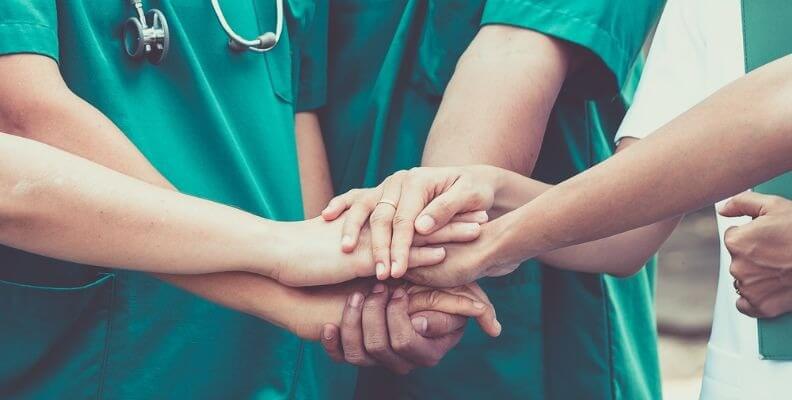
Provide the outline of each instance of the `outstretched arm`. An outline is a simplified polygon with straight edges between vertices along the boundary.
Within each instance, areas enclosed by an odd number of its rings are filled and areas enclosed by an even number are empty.
[[[447,246],[448,255],[441,266],[412,270],[408,278],[424,283],[454,285],[488,275],[505,273],[514,269],[519,262],[548,251],[610,236],[682,214],[744,190],[792,169],[792,121],[789,104],[792,99],[792,85],[787,78],[792,71],[792,57],[785,57],[757,70],[724,88],[643,140],[604,162],[548,190],[529,203],[485,226],[481,238],[470,246]]]

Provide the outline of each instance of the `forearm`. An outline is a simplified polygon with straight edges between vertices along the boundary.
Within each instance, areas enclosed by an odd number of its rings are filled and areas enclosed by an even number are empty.
[[[333,196],[333,191],[327,156],[318,119],[315,113],[302,112],[295,116],[295,125],[303,203],[305,218],[311,218],[319,215]]]
[[[239,210],[157,187],[40,143],[0,133],[0,189],[3,193],[0,213],[3,223],[0,240],[3,244],[51,257],[87,264],[146,271],[185,274],[195,274],[237,270],[249,270],[265,274],[272,270],[263,260],[278,260],[271,255],[278,251],[277,223],[265,220]]]
[[[9,132],[34,139],[62,149],[129,176],[171,190],[175,189],[148,161],[114,124],[98,111],[68,91],[60,76],[56,65],[50,60],[42,57],[25,55],[0,57],[0,74],[9,79],[0,81],[0,89],[9,103],[0,105],[0,128]],[[225,278],[225,274],[195,276],[156,274],[160,279],[171,282],[221,304],[240,310],[248,309],[253,304],[246,299],[264,295],[263,288],[280,288],[281,284],[250,274],[227,273],[235,279]],[[269,320],[272,309],[266,308],[255,314]],[[257,286],[262,282],[271,282],[265,285]],[[271,303],[260,302],[261,307]],[[243,289],[239,281],[246,282]],[[271,319],[277,319],[277,315],[272,315]]]
[[[462,56],[450,81],[431,129],[421,164],[428,166],[487,164],[530,175],[538,155],[549,116],[567,72],[573,51],[569,45],[533,31],[512,27],[491,25],[483,27]]]
[[[503,239],[496,250],[505,259],[524,259],[554,249],[605,237],[679,215],[744,190],[792,168],[792,123],[789,106],[792,95],[792,84],[787,80],[792,68],[792,58],[788,57],[771,64],[728,86],[637,144],[593,168],[555,187],[514,212],[508,214],[494,223],[492,229],[502,234]]]
[[[628,275],[637,271],[657,250],[676,227],[680,218],[671,218],[660,222],[602,239],[571,246],[540,254],[536,258],[550,265],[560,268],[586,272],[604,272],[619,275]],[[554,186],[504,170],[498,170],[497,187],[494,205],[490,213],[490,218],[495,219],[503,214],[523,206]],[[632,141],[625,139],[620,149]]]

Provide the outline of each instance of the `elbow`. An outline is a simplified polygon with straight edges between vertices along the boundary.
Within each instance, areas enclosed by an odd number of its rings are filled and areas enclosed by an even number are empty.
[[[628,278],[636,274],[644,268],[651,259],[652,256],[639,259],[625,260],[609,265],[605,272],[608,274],[620,278]]]
[[[71,92],[57,89],[47,94],[23,96],[5,100],[0,100],[0,131],[16,136],[37,140],[36,132],[42,131],[42,126],[47,126],[56,116],[68,114],[75,97]]]

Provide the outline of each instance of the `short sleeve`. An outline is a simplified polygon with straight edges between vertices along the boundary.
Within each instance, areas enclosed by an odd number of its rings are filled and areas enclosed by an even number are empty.
[[[658,25],[640,82],[637,89],[633,103],[626,115],[616,135],[616,141],[626,137],[643,138],[678,116],[705,98],[709,93],[705,86],[706,48],[699,27],[698,18],[690,14],[696,11],[690,5],[689,1],[672,0],[669,1]]]
[[[41,54],[58,60],[59,50],[56,0],[0,0],[0,55],[26,53]]]
[[[297,73],[298,78],[297,85],[297,97],[296,108],[297,112],[313,110],[321,107],[326,103],[327,81],[328,21],[329,5],[327,0],[320,0],[314,2],[315,6],[312,17],[305,28],[304,35],[298,42],[298,58],[299,67]]]
[[[630,70],[641,48],[648,33],[654,25],[663,6],[663,0],[487,0],[483,13],[481,24],[503,24],[526,28],[573,43],[594,54],[567,79],[567,90],[575,91],[588,98],[616,95],[621,87],[627,82]]]

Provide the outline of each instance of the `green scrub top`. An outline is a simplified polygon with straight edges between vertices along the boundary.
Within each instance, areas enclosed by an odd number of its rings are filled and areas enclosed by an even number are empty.
[[[18,0],[0,2],[0,54],[33,53],[56,59],[69,88],[111,119],[166,178],[183,192],[235,206],[265,217],[283,220],[302,219],[302,205],[293,126],[295,109],[318,107],[324,100],[323,82],[312,85],[309,77],[321,78],[324,70],[324,34],[320,34],[318,45],[307,38],[294,36],[326,27],[326,3],[303,0],[287,1],[288,23],[278,46],[270,53],[233,53],[208,1],[182,0],[148,0],[145,5],[161,9],[170,22],[171,52],[160,66],[129,59],[123,51],[120,35],[121,23],[134,14],[127,0]],[[162,282],[146,274],[64,263],[4,248],[0,252],[0,397],[17,399],[84,398],[266,399],[331,397],[350,398],[355,370],[349,367],[344,381],[336,366],[331,380],[329,361],[313,355],[316,349],[288,332],[256,318],[226,309]],[[275,27],[275,1],[226,1],[220,2],[231,25],[243,36],[252,37]]]
[[[575,43],[596,56],[568,78],[551,118],[535,177],[550,182],[559,182],[610,156],[612,152],[612,138],[626,108],[617,88],[629,89],[633,84],[630,73],[646,35],[663,6],[660,0],[619,1],[593,0],[405,0],[393,1],[333,0],[330,11],[328,102],[321,115],[335,187],[339,193],[358,186],[373,186],[396,170],[418,166],[429,129],[455,64],[482,24],[505,24],[531,29]],[[498,339],[489,338],[471,323],[462,341],[437,367],[416,371],[403,378],[378,369],[361,369],[357,395],[361,398],[544,398],[567,399],[659,398],[660,386],[653,308],[653,269],[648,267],[629,279],[561,271],[530,262],[507,277],[482,280],[505,329]]]

